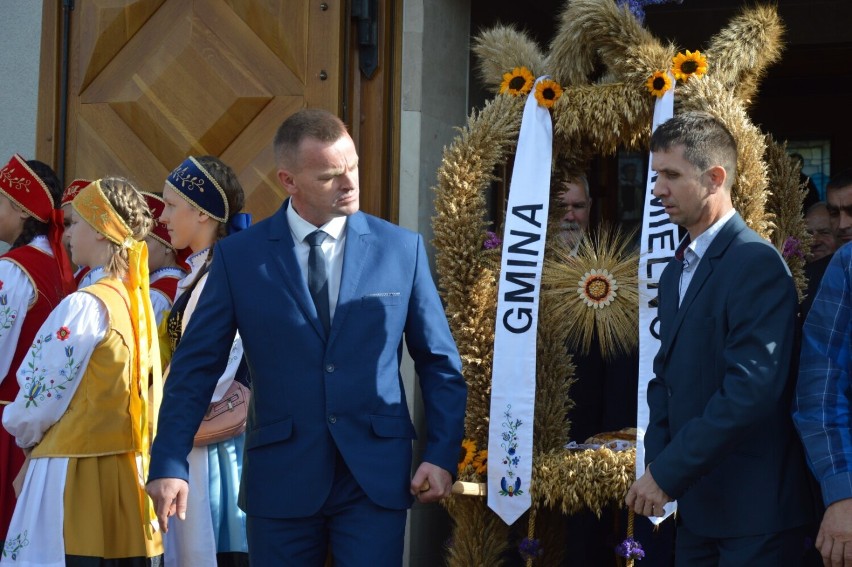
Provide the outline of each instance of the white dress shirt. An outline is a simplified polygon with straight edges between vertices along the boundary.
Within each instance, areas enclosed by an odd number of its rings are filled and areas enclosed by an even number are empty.
[[[736,211],[732,209],[723,216],[695,239],[684,246],[690,235],[685,236],[678,248],[683,250],[683,269],[680,280],[678,301],[680,305],[687,291],[699,263],[718,233],[728,221],[732,218]]]
[[[319,228],[328,235],[321,247],[324,254],[329,278],[328,284],[329,294],[329,310],[330,318],[332,322],[339,294],[342,272],[346,233],[346,216],[335,217],[321,227],[317,227],[301,218],[293,206],[291,200],[286,212],[289,225],[295,244],[296,257],[302,273],[302,278],[307,288],[308,282],[308,260],[311,246],[304,239]]]

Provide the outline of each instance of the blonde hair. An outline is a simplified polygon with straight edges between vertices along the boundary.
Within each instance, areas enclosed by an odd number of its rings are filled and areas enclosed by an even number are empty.
[[[100,180],[100,185],[102,192],[118,215],[122,218],[132,232],[131,236],[134,240],[141,241],[147,236],[153,225],[153,219],[152,214],[145,201],[144,197],[139,191],[128,179],[120,177],[107,177]],[[129,267],[128,252],[126,248],[107,240],[110,251],[110,258],[104,265],[105,272],[115,278],[121,279],[127,274]]]

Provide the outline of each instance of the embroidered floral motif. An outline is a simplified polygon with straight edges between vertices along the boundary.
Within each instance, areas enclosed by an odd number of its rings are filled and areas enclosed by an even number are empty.
[[[0,281],[0,290],[2,290],[4,285],[4,283],[1,279]]]
[[[501,487],[498,493],[502,496],[521,496],[524,492],[521,488],[522,483],[521,478],[516,476],[516,469],[520,463],[520,458],[517,454],[518,440],[518,430],[523,422],[519,419],[512,420],[511,409],[511,404],[507,404],[507,409],[504,413],[505,420],[502,424],[503,427],[501,447],[505,450],[505,455],[502,459],[502,464],[506,466],[506,476],[501,478]]]
[[[189,174],[189,167],[186,166],[173,172],[172,176],[177,180],[179,180],[182,188],[190,190],[197,189],[202,193],[204,192],[204,188],[205,178],[200,177]]]
[[[0,178],[4,179],[12,189],[19,191],[23,190],[29,194],[30,179],[25,176],[18,177],[13,175],[15,173],[13,168],[7,166],[0,170]]]
[[[16,537],[4,540],[2,553],[3,557],[9,557],[13,560],[17,559],[17,555],[20,550],[28,546],[30,542],[29,542],[26,530],[22,533],[19,533]]]
[[[38,407],[39,402],[43,402],[48,398],[62,399],[66,385],[76,379],[82,364],[74,359],[74,347],[69,345],[64,348],[66,359],[64,366],[59,370],[58,377],[59,381],[47,377],[47,369],[39,366],[42,358],[43,346],[54,338],[51,334],[39,336],[33,344],[29,352],[29,359],[22,368],[26,383],[23,387],[25,391],[26,408],[32,406]],[[57,331],[57,337],[63,340]],[[68,331],[69,336],[71,331],[64,327]]]
[[[70,337],[71,333],[70,329],[66,326],[62,326],[56,333],[56,336],[59,340],[64,341]]]
[[[13,325],[17,317],[18,311],[8,306],[8,299],[7,294],[0,294],[0,337],[4,336],[2,331],[10,329]],[[0,282],[0,289],[2,289],[2,282]]]

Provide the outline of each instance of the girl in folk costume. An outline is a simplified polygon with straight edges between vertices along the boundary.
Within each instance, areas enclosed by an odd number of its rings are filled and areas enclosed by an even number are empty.
[[[0,414],[4,413],[7,405],[14,400],[19,388],[15,375],[37,331],[48,315],[73,288],[71,269],[65,249],[62,245],[63,221],[61,210],[56,208],[62,191],[61,185],[50,167],[39,161],[26,161],[16,154],[0,172],[0,239],[12,245],[11,249],[0,258]],[[24,454],[5,430],[0,429],[0,537],[5,537],[15,506],[16,499],[12,484],[24,461]]]
[[[176,250],[172,244],[167,228],[159,219],[163,211],[165,204],[161,197],[152,193],[142,192],[154,220],[154,224],[152,230],[146,238],[149,253],[148,260],[150,279],[150,292],[152,305],[158,327],[171,308],[176,295],[178,282],[187,274],[179,265]]]
[[[81,189],[89,185],[93,181],[84,179],[75,179],[67,186],[63,192],[61,202],[61,206],[64,216],[64,222],[65,232],[63,236],[63,243],[68,251],[70,257],[70,234],[67,230],[71,223],[72,213],[72,202]],[[71,265],[74,269],[74,279],[78,289],[84,277],[89,273],[90,269],[88,266],[77,266]]]
[[[161,219],[168,229],[172,243],[177,249],[189,247],[196,252],[187,259],[192,272],[178,284],[177,298],[168,319],[168,331],[174,347],[179,348],[180,337],[191,317],[206,281],[207,269],[211,260],[212,245],[219,239],[250,224],[250,216],[239,212],[245,203],[243,190],[232,169],[215,157],[204,156],[197,158],[189,157],[168,176],[163,193],[165,207]],[[225,441],[193,448],[188,458],[190,493],[185,520],[169,523],[169,530],[164,536],[166,565],[192,565],[196,567],[215,567],[219,565],[248,565],[244,513],[237,507],[237,503],[244,445],[244,433]],[[237,335],[232,346],[227,368],[219,380],[211,402],[219,402],[236,380],[244,381],[241,338]]]
[[[73,202],[73,220],[70,228],[72,257],[77,265],[104,265],[102,276],[91,285],[66,297],[41,326],[16,377],[22,389],[3,415],[3,425],[15,438],[18,446],[32,450],[22,489],[6,540],[0,565],[47,566],[145,566],[161,564],[162,543],[152,506],[144,490],[150,444],[162,391],[156,330],[148,293],[147,249],[144,239],[153,221],[143,198],[126,179],[106,177],[83,188]]]

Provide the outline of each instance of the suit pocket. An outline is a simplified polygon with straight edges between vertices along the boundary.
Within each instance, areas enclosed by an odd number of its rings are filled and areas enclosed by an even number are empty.
[[[409,418],[396,416],[391,416],[371,415],[370,417],[372,430],[378,437],[391,438],[416,439],[416,432]]]
[[[287,440],[292,436],[292,417],[287,418],[271,424],[257,428],[248,432],[246,438],[246,449],[251,449]]]
[[[368,309],[383,308],[391,306],[399,305],[401,301],[401,292],[381,292],[366,295],[361,298],[361,306]]]

